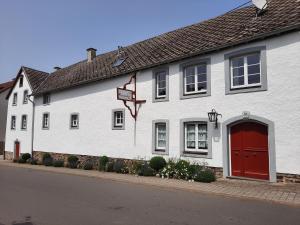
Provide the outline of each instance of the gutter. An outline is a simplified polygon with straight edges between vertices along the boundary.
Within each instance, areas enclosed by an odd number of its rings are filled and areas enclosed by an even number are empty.
[[[35,122],[34,124],[35,120],[35,104],[34,100],[32,100],[29,98],[34,96],[32,94],[28,96],[28,100],[32,103],[33,108],[32,121],[32,130],[31,145],[31,157],[33,157],[33,153],[34,139],[34,126]]]

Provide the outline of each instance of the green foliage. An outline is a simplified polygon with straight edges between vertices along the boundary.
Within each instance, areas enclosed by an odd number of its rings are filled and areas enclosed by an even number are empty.
[[[138,174],[141,169],[143,165],[144,164],[140,161],[133,161],[131,165],[130,171],[128,171],[132,174]]]
[[[196,164],[193,164],[189,165],[188,169],[189,179],[194,179],[196,175],[199,172],[203,170],[203,166]]]
[[[149,164],[151,168],[158,172],[159,171],[165,167],[166,166],[166,162],[164,158],[160,156],[154,156],[156,157],[152,157],[150,161],[150,164]]]
[[[117,173],[121,173],[125,174],[128,173],[128,169],[126,165],[123,160],[118,160],[114,163],[113,167],[113,171]]]
[[[109,161],[109,158],[107,156],[103,156],[99,158],[99,163],[98,170],[101,171],[105,171],[106,166]]]
[[[160,175],[163,178],[173,178],[176,173],[176,162],[170,159],[164,168],[161,170]]]
[[[50,153],[44,153],[42,157],[42,159],[43,163],[45,159],[48,158],[52,158]]]
[[[27,160],[26,163],[28,163],[32,165],[37,165],[38,163],[39,162],[35,159],[31,158]]]
[[[184,160],[180,160],[176,163],[175,167],[174,176],[172,177],[179,179],[185,179],[185,180],[189,179],[190,174],[189,173],[189,169],[190,163],[188,161]]]
[[[114,163],[112,162],[108,162],[105,167],[105,172],[114,172]]]
[[[27,153],[24,153],[24,155],[23,153],[21,157],[24,161],[25,159],[25,162],[29,159],[31,158],[31,154]]]
[[[22,164],[26,163],[26,160],[22,159],[24,158],[19,158],[18,163]]]
[[[56,167],[64,167],[64,161],[62,160],[56,160],[53,162],[53,166]]]
[[[78,161],[79,160],[77,156],[71,155],[69,156],[68,157],[68,164],[69,168],[75,169],[76,167],[77,169]]]
[[[155,171],[152,169],[148,163],[144,163],[142,164],[141,165],[141,166],[138,171],[138,175],[141,176],[153,176],[155,175]]]
[[[86,170],[92,170],[93,168],[93,163],[89,161],[86,161],[83,166],[83,169]]]
[[[49,158],[45,158],[43,161],[43,165],[48,166],[52,166],[53,164],[53,158],[51,157]]]
[[[216,179],[215,175],[213,171],[207,168],[206,169],[199,171],[195,176],[194,180],[198,182],[210,183],[215,181]]]

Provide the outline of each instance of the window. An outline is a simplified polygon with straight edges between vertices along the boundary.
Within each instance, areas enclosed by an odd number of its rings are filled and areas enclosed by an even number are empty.
[[[191,157],[195,157],[212,158],[212,131],[214,123],[209,123],[207,118],[190,118],[188,119],[182,119],[180,123],[180,136],[181,154],[182,156]]]
[[[249,55],[233,58],[231,60],[231,88],[237,88],[250,87],[257,86],[261,85],[261,79],[260,60],[260,56],[259,52],[254,54]]]
[[[17,104],[17,96],[18,98],[17,93],[14,93],[13,96],[13,103],[12,103],[15,107]]]
[[[74,129],[79,128],[79,115],[77,114],[72,114],[71,117],[71,126],[70,124],[71,129]]]
[[[198,59],[196,58],[180,65],[180,73],[181,71],[180,79],[180,86],[181,84],[180,93],[180,98],[183,99],[210,96],[211,92],[211,76],[210,59],[201,59],[203,58]]]
[[[160,68],[153,70],[153,102],[155,102],[168,101],[169,97],[169,90],[168,92],[169,84],[169,77],[168,72],[169,74],[168,68],[164,67],[162,68]]]
[[[49,129],[50,121],[50,114],[49,113],[45,113],[43,114],[42,127],[44,129]]]
[[[23,87],[23,76],[20,76],[19,83],[19,87]]]
[[[207,77],[206,64],[198,64],[200,65],[190,66],[186,67],[184,70],[184,93],[186,94],[205,93],[207,92]]]
[[[167,120],[154,120],[152,126],[153,131],[152,138],[152,144],[153,148],[152,153],[155,154],[168,154],[169,136],[169,121]]]
[[[15,130],[16,128],[16,116],[12,116],[11,119],[11,130]]]
[[[25,90],[23,96],[23,104],[27,104],[28,102],[28,96],[29,98],[28,94],[28,90]]]
[[[27,115],[22,115],[21,120],[21,128],[22,130],[26,130],[27,128]]]
[[[189,123],[185,123],[185,151],[190,152],[197,152],[207,154],[208,150],[208,144],[207,137],[208,139],[207,130],[207,123],[195,122],[187,122]]]
[[[112,129],[125,129],[125,110],[123,109],[116,109],[112,111]]]
[[[49,104],[50,104],[50,94],[48,93],[46,94],[44,94],[43,97],[43,103],[44,105]]]
[[[266,54],[266,49],[263,45],[263,47],[259,47],[249,48],[230,53],[224,56],[225,60],[225,94],[232,94],[267,90],[267,77]]]

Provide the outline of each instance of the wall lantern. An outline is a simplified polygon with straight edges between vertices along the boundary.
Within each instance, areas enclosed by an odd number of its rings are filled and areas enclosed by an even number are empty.
[[[217,113],[215,109],[212,109],[212,111],[208,113],[208,117],[210,122],[215,122],[215,129],[219,128],[218,127],[218,116],[221,116],[222,118],[222,114]]]

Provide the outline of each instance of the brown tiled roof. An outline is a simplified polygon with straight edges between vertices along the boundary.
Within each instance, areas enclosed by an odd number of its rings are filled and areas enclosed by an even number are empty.
[[[14,81],[10,81],[8,82],[7,82],[0,84],[0,93],[4,92],[5,91],[12,87],[14,83]]]
[[[168,63],[195,56],[204,54],[237,45],[269,37],[273,35],[294,30],[299,30],[300,24],[300,0],[269,0],[267,11],[259,17],[256,17],[256,8],[253,6],[242,8],[215,18],[170,32],[124,47],[127,57],[126,61],[119,67],[112,66],[118,51],[114,51],[99,55],[91,62],[85,60],[52,73],[48,78],[35,93],[39,94],[46,92],[59,90],[87,83],[117,76],[156,66],[162,64]]]
[[[12,87],[6,98],[8,99],[13,89],[13,88],[16,84],[20,75],[21,75],[22,70],[24,70],[26,74],[33,92],[36,92],[37,90],[46,79],[48,77],[49,73],[48,73],[30,68],[28,67],[22,66],[17,76],[13,82]]]

